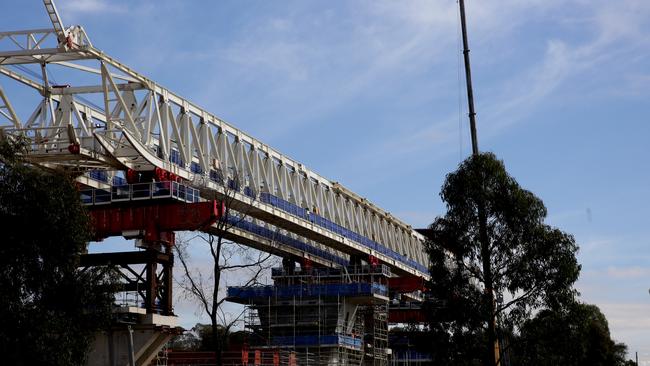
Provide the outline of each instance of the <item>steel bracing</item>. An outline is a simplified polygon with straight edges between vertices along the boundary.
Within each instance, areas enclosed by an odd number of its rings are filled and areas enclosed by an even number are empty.
[[[29,142],[28,159],[49,168],[63,168],[79,173],[79,182],[95,188],[108,188],[115,173],[129,169],[140,172],[161,169],[172,173],[199,191],[204,199],[232,196],[232,208],[251,217],[250,226],[237,228],[229,234],[234,239],[264,250],[306,257],[321,264],[338,265],[336,259],[349,260],[351,256],[373,256],[391,267],[394,272],[427,278],[427,258],[423,247],[424,237],[395,217],[336,182],[331,181],[186,99],[151,80],[94,47],[81,26],[64,27],[52,2],[44,0],[53,28],[0,32],[0,73],[8,80],[36,92],[39,99],[31,113],[19,114],[11,94],[0,84],[0,135],[27,137]],[[262,238],[251,227],[268,228],[318,249],[320,252],[302,253],[289,245]],[[106,180],[98,179],[93,172],[105,171]],[[54,74],[66,80],[53,80]]]

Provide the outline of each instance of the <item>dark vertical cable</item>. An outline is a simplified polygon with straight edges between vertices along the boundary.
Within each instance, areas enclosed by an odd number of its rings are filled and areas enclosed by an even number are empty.
[[[468,101],[470,126],[472,143],[472,150],[474,156],[479,154],[476,127],[474,102],[470,67],[469,48],[467,34],[464,0],[459,0],[462,33],[463,45],[463,51],[465,67]]]
[[[490,243],[487,227],[487,217],[484,200],[479,196],[477,204],[478,208],[479,229],[483,274],[485,286],[485,293],[487,297],[487,303],[489,310],[489,319],[487,319],[488,332],[488,336],[490,347],[487,354],[490,365],[500,366],[500,355],[495,354],[498,348],[496,310],[492,270]],[[464,0],[459,0],[463,45],[463,51],[465,66],[468,99],[469,115],[472,144],[472,154],[475,159],[479,154],[475,119],[476,113],[474,108],[473,93],[471,78],[470,64],[465,11]],[[486,189],[483,185],[482,190]]]

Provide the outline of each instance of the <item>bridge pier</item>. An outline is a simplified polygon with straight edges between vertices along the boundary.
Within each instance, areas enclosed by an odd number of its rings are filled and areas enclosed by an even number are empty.
[[[148,366],[158,354],[160,349],[174,336],[182,332],[181,328],[176,327],[176,317],[143,313],[140,308],[127,307],[119,309],[119,314],[123,322],[117,321],[108,330],[96,333],[86,366],[120,366],[129,365],[131,349],[133,353],[134,366]]]
[[[80,267],[111,266],[116,266],[121,268],[120,274],[121,278],[116,290],[122,292],[139,293],[141,303],[132,305],[143,307],[146,313],[173,316],[172,291],[173,254],[168,250],[164,253],[152,248],[141,251],[85,254],[80,257]]]
[[[188,196],[192,189],[176,183],[158,182],[112,188],[110,200],[102,200],[98,192],[91,192],[91,200],[87,201],[97,241],[112,236],[122,236],[136,239],[136,246],[145,250],[124,252],[83,254],[80,259],[80,268],[99,267],[113,267],[119,275],[119,281],[113,291],[124,296],[123,303],[114,308],[114,318],[110,328],[96,334],[87,362],[87,366],[113,366],[136,365],[149,366],[160,350],[174,335],[181,334],[183,329],[177,326],[173,311],[172,290],[173,256],[171,249],[175,243],[175,230],[196,230],[212,225],[221,215],[224,209],[214,201],[195,202],[193,197],[188,203]],[[184,194],[174,195],[170,187]]]
[[[173,313],[172,298],[172,276],[173,256],[167,248],[165,253],[161,252],[151,245],[145,251],[89,254],[81,256],[80,265],[84,267],[99,266],[120,266],[121,282],[117,288],[118,292],[139,293],[134,303],[114,308],[112,324],[109,329],[96,334],[86,366],[121,366],[125,365],[148,366],[157,355],[159,351],[174,335],[181,334],[183,329],[176,326],[176,317]]]

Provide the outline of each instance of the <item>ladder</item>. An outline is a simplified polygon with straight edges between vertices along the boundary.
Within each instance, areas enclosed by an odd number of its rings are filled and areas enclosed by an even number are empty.
[[[65,42],[67,35],[63,24],[57,10],[53,0],[43,0],[45,7],[54,29],[57,35],[57,37],[60,43]]]

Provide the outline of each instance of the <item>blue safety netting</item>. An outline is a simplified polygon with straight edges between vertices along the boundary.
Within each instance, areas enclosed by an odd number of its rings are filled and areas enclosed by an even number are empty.
[[[256,224],[250,221],[244,220],[231,214],[228,218],[229,224],[252,233],[266,238],[270,240],[290,246],[299,250],[342,265],[347,266],[349,261],[334,254],[306,243],[299,240],[265,227]]]
[[[202,174],[203,173],[203,169],[201,168],[200,164],[196,162],[192,162],[190,165],[190,169],[192,173],[198,174]]]
[[[298,206],[292,203],[275,196],[269,193],[264,192],[260,194],[260,200],[265,203],[269,204],[295,216],[302,218],[330,231],[343,236],[358,243],[418,270],[427,273],[428,271],[427,267],[377,242],[333,222],[304,208]]]
[[[322,335],[321,336],[315,335],[293,336],[271,336],[271,344],[275,346],[331,346],[335,345],[340,346],[346,346],[361,350],[362,343],[361,339],[355,337],[343,335],[338,335]]]
[[[359,282],[356,283],[311,284],[285,285],[275,285],[244,287],[228,287],[227,292],[228,297],[242,299],[260,299],[272,297],[279,298],[308,297],[316,297],[320,296],[327,297],[346,296],[344,297],[367,296],[375,294],[386,296],[389,294],[386,286],[378,283],[373,283]]]
[[[170,152],[170,156],[169,161],[175,164],[180,166],[184,166],[184,163],[181,156],[179,151],[177,150],[172,149]]]
[[[393,349],[393,355],[394,360],[408,360],[412,362],[422,361],[421,362],[431,361],[432,357],[430,353],[419,352],[412,350],[403,351]]]
[[[117,176],[114,176],[113,178],[112,185],[117,186],[125,185],[127,184],[127,180],[125,178]]]
[[[114,176],[111,183],[109,179],[107,171],[103,170],[92,170],[88,172],[89,179],[90,178],[99,181],[107,183],[110,183],[113,185],[117,185],[118,186],[127,184],[126,179],[122,177],[118,176]]]
[[[271,205],[293,215],[313,223],[318,226],[354,241],[364,246],[387,256],[421,272],[428,273],[427,267],[375,241],[331,221],[306,209],[263,191],[260,195],[260,201]],[[344,259],[285,235],[280,234],[249,222],[236,219],[239,226],[247,226],[252,229],[242,228],[273,240],[277,240],[285,244],[338,263],[348,262]],[[107,182],[108,178],[105,171],[96,170],[89,173],[91,178]],[[170,161],[177,164],[182,165],[182,160],[178,151],[171,149]],[[211,180],[219,182],[223,179],[220,171],[210,170],[209,175]],[[227,186],[232,189],[239,190],[239,184],[232,179],[228,179]],[[190,167],[194,173],[202,173],[201,166],[197,163],[193,162]],[[113,185],[122,185],[126,183],[122,177],[113,177]],[[249,187],[244,187],[243,193],[250,197],[254,197],[254,191]]]
[[[106,171],[104,170],[92,170],[88,172],[88,176],[93,179],[104,182],[108,182],[108,176]]]

